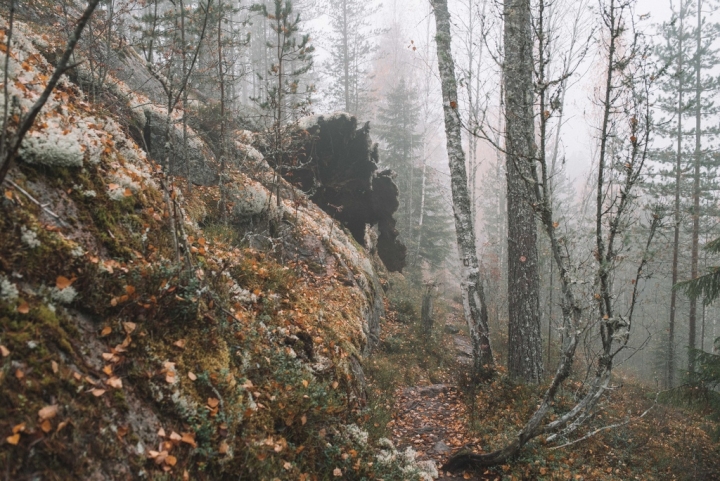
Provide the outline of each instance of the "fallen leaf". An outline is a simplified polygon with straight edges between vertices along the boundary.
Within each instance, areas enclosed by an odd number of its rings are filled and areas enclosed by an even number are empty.
[[[19,442],[20,438],[20,434],[18,433],[15,434],[6,438],[6,440],[9,444],[13,445],[17,445]]]
[[[160,427],[157,434],[160,437],[165,437],[166,435],[164,428]]]
[[[115,376],[113,377],[112,377],[106,381],[106,384],[117,389],[122,388],[122,380]]]
[[[58,276],[56,280],[56,285],[57,289],[61,290],[65,289],[71,285],[73,281],[63,276]]]
[[[23,371],[22,370],[18,368],[15,373],[15,377],[19,380],[21,380],[23,379],[25,375]]]
[[[109,326],[105,326],[102,330],[100,335],[103,337],[108,335],[112,332],[112,328]]]
[[[177,462],[177,458],[171,455],[168,455],[165,459],[165,464],[167,464],[169,466],[175,466]]]
[[[28,303],[26,302],[22,302],[17,308],[17,312],[21,314],[28,314],[30,309]]]
[[[331,385],[333,389],[336,389],[338,387],[339,383],[336,381],[334,381]]]
[[[221,454],[226,454],[229,450],[229,446],[227,442],[226,441],[222,441],[218,448],[218,452]]]
[[[17,434],[17,433],[25,431],[25,427],[26,427],[25,423],[22,423],[15,425],[12,430],[13,434]]]
[[[307,420],[306,414],[305,416],[304,414],[301,418],[301,424],[304,425],[306,424]]]
[[[113,369],[111,365],[105,365],[102,370],[106,375],[111,376],[113,371]]]
[[[181,339],[177,341],[173,344],[177,347],[181,349],[185,347],[186,341],[183,339]]]
[[[69,424],[70,420],[65,420],[60,423],[56,429],[56,433],[63,429],[65,427]]]
[[[57,362],[53,360],[51,362],[51,366],[53,373],[57,374],[59,371],[59,366]]]
[[[195,439],[195,435],[192,433],[183,433],[182,436],[181,441],[186,443],[189,444],[195,448],[197,445]]]
[[[197,378],[197,376],[192,372],[188,372],[188,377],[191,381],[195,381]]]
[[[214,408],[218,406],[219,404],[219,400],[215,398],[208,398],[208,402],[207,403],[209,407]]]
[[[91,391],[92,393],[95,397],[99,397],[103,395],[106,391],[107,390],[103,389],[96,388]]]
[[[52,419],[57,415],[58,411],[58,405],[50,405],[44,407],[38,411],[38,417],[42,420]]]
[[[303,379],[302,382],[302,383],[304,387],[308,387],[309,383],[307,380]]]
[[[43,432],[48,433],[52,430],[52,423],[48,420],[46,420],[41,423],[40,427]]]
[[[336,477],[342,477],[343,474],[341,469],[339,468],[335,468],[333,471],[333,475]]]
[[[118,184],[114,183],[110,183],[108,186],[109,191],[110,190],[114,190],[119,188],[120,186]]]
[[[10,351],[9,350],[6,346],[2,345],[0,345],[0,355],[1,353],[2,357],[6,357],[10,355]]]
[[[127,334],[131,334],[136,328],[136,323],[132,322],[123,322],[123,327],[125,331]]]

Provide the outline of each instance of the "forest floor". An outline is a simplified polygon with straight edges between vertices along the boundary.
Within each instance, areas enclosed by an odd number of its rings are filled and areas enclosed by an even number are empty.
[[[381,348],[369,368],[371,417],[366,426],[375,436],[388,436],[400,450],[411,446],[421,459],[433,459],[439,468],[458,449],[470,449],[475,452],[487,452],[500,448],[512,439],[532,413],[543,391],[543,386],[533,388],[513,383],[501,372],[492,382],[473,388],[461,376],[467,364],[469,343],[458,314],[450,314],[446,325],[437,326],[431,340],[425,339],[416,324],[398,322],[391,312],[383,328]],[[555,444],[539,439],[529,444],[513,463],[478,472],[440,473],[440,480],[549,480],[553,479],[590,480],[720,480],[720,444],[717,440],[720,427],[700,400],[691,408],[679,403],[657,402],[655,391],[619,373],[612,390],[600,404],[593,417],[574,435]],[[558,399],[558,410],[567,409],[582,390],[581,380],[569,380]],[[597,429],[614,424],[622,424],[565,447],[555,448],[559,444],[572,442]],[[645,417],[638,416],[650,408]]]

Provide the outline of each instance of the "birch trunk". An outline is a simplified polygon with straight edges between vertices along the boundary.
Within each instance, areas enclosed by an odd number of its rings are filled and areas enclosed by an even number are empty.
[[[482,377],[487,375],[494,367],[494,363],[489,338],[486,301],[480,275],[479,265],[475,247],[475,239],[468,187],[465,156],[462,146],[461,123],[458,106],[457,83],[451,49],[451,38],[450,17],[446,0],[431,0],[436,23],[436,41],[439,70],[441,81],[448,158],[451,175],[452,198],[458,247],[461,263],[462,296],[465,316],[471,336],[473,351],[473,375]]]
[[[537,230],[532,203],[533,193],[528,179],[534,178],[535,142],[533,100],[533,45],[530,6],[529,0],[506,0],[504,6],[505,21],[504,26],[505,80],[508,235],[508,282],[509,304],[508,371],[511,376],[532,384],[540,382],[543,376],[542,345],[540,330],[539,282],[537,244]]]

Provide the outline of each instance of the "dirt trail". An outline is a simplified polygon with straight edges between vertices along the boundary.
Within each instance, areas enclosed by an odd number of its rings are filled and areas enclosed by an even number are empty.
[[[417,451],[419,460],[431,459],[440,468],[451,454],[465,446],[478,452],[480,439],[471,437],[467,430],[467,410],[457,387],[446,384],[437,384],[428,386],[400,389],[396,394],[394,409],[394,418],[392,422],[392,440],[400,451],[409,446]],[[469,340],[464,336],[457,334],[453,336],[457,352],[457,363],[466,365],[468,358]],[[473,473],[441,473],[439,480],[464,479],[475,480],[500,479],[499,475],[480,475]]]

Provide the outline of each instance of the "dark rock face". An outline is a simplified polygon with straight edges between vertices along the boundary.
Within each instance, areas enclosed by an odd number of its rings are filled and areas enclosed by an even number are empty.
[[[377,248],[378,254],[388,270],[400,272],[406,264],[406,246],[399,240],[393,216],[399,205],[398,189],[393,180],[391,171],[377,172],[378,148],[369,135],[369,122],[358,128],[356,117],[343,113],[337,113],[330,116],[315,116],[300,120],[296,137],[303,144],[299,154],[277,166],[284,178],[308,194],[313,202],[348,228],[357,242],[366,247],[365,236],[367,227],[377,225],[379,233]]]

